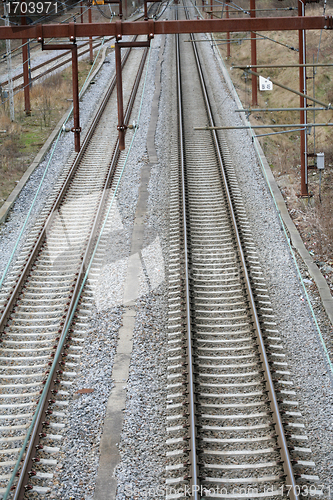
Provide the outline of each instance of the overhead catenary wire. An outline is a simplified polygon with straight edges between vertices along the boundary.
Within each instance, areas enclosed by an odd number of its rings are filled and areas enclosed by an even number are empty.
[[[230,6],[228,7],[233,6],[234,9],[239,12],[242,12],[248,14],[250,12],[242,8],[233,2],[226,2],[222,0],[214,0],[216,3],[223,6],[223,9],[226,5]],[[297,10],[297,8],[293,7],[278,7],[280,8],[266,9],[256,9],[256,11],[288,11]]]
[[[109,3],[109,7],[111,12],[111,17],[107,16],[101,8],[99,4],[96,4],[97,9],[100,13],[102,16],[111,21],[113,19],[114,15],[111,9],[111,5]]]
[[[304,130],[304,126],[303,128],[291,129],[282,131],[274,132],[263,134],[256,134],[256,137],[262,137],[274,135],[289,133],[295,132],[299,131]],[[253,142],[253,136],[252,139],[252,144]]]
[[[115,200],[123,174],[128,162],[129,156],[132,150],[138,127],[135,127],[133,136],[118,180],[116,185],[105,217],[86,270],[82,280],[79,293],[65,331],[62,342],[59,344],[58,349],[62,350],[72,321],[84,287],[86,282],[99,244],[106,226],[109,215],[114,205]],[[3,500],[7,500],[9,495],[15,478],[18,471],[31,434],[40,411],[43,399],[47,390],[48,390],[46,383],[41,395],[27,433],[14,469],[3,497]],[[151,51],[150,47],[148,54],[148,58],[145,76],[139,109],[137,122],[139,125],[141,115],[147,80]],[[55,359],[49,371],[48,379],[53,377],[56,364]]]
[[[25,43],[26,44],[21,44],[13,49],[11,51],[12,54],[23,48],[26,45],[34,41],[35,41],[38,46],[41,44],[37,43],[36,39],[30,39],[30,40]],[[65,19],[60,21],[60,24],[63,24],[70,20],[71,18],[75,18],[76,13],[79,16],[82,14],[78,12],[70,15],[69,17]],[[46,17],[44,18],[40,18],[32,23],[30,24],[33,25],[40,23],[43,20],[48,18]],[[73,8],[80,5],[81,1],[82,0],[80,0],[75,4],[69,4],[71,8]],[[83,16],[89,10],[88,6],[82,13]],[[1,55],[0,53],[0,58],[2,58],[6,57],[6,53],[2,53]],[[12,22],[12,24],[19,26],[20,26],[20,24]],[[5,19],[1,17],[0,17],[0,19]]]
[[[260,33],[256,32],[257,31],[253,31],[251,32],[262,37],[268,40],[285,47],[291,50],[298,52],[299,50],[299,49],[284,43],[280,42]]]
[[[46,20],[50,17],[54,15],[56,12],[55,8],[54,10],[53,8],[52,11],[46,15],[43,16],[38,18],[37,20],[30,24],[35,24],[39,23],[44,20]],[[81,0],[78,0],[77,3],[73,4],[71,4],[67,3],[68,0],[65,1],[67,2],[57,2],[59,3],[67,8],[69,8],[71,9],[77,6],[78,5],[80,5]],[[10,24],[16,25],[17,26],[21,24],[15,21],[10,21]],[[0,19],[4,20],[6,19],[2,16],[0,16]]]
[[[287,44],[282,43],[267,36],[262,34],[255,31],[250,31],[250,32],[262,37],[258,39],[266,39],[294,51],[298,52],[298,48],[296,48]],[[228,3],[228,6],[233,5],[235,9],[247,15],[250,15],[250,12],[238,6],[238,5],[231,1],[231,2]],[[216,2],[223,5],[222,13],[224,8],[225,2],[221,0],[213,0]],[[240,40],[242,41],[246,39],[243,37],[244,38],[240,38],[235,41],[231,40],[231,42],[235,43],[241,43]],[[290,8],[284,8],[284,10],[290,10]],[[279,10],[277,9],[269,9],[272,10]],[[295,11],[297,9],[291,8]],[[222,14],[221,16],[222,19]]]
[[[318,334],[319,340],[323,350],[328,369],[332,379],[333,375],[333,364],[319,325],[315,312],[308,294],[306,288],[291,241],[286,229],[281,213],[270,182],[268,178],[259,148],[260,147],[256,138],[257,137],[250,124],[251,135],[257,155],[259,159],[261,169],[271,195],[279,219],[289,248],[290,253],[294,262],[298,277],[302,286],[305,298],[310,309],[313,320]],[[234,86],[230,78],[230,84],[233,89],[236,99],[238,107],[241,109],[242,105]],[[220,51],[217,49],[220,61],[226,72],[227,70]],[[212,38],[215,39],[214,34],[211,34]]]
[[[20,241],[29,219],[33,208],[36,202],[39,193],[41,189],[46,175],[53,159],[54,154],[59,140],[62,133],[62,128],[58,134],[55,140],[54,145],[44,172],[39,184],[32,202],[17,239],[12,252],[10,256],[6,267],[2,276],[0,280],[0,290],[3,283]],[[79,96],[81,96],[83,90],[95,66],[101,50],[104,44],[104,38],[100,47],[89,72],[87,76],[83,86],[80,92]],[[73,111],[73,105],[68,113],[67,117],[64,122],[64,126],[67,123],[71,116]]]
[[[13,91],[13,97],[14,97],[19,93],[23,91],[26,87],[30,86],[31,81],[28,84],[20,86],[14,93]],[[57,69],[57,65],[60,64],[56,61],[54,61],[54,63],[49,69],[47,73],[52,72],[52,68]],[[0,106],[6,104],[10,99],[10,95],[6,98],[2,99]],[[36,81],[37,79],[41,78],[46,75],[44,74],[40,74],[42,75],[38,75],[32,79],[32,82]],[[62,65],[70,64],[70,60],[66,60]],[[65,54],[60,54],[59,58],[64,57],[65,57]],[[78,57],[79,57],[83,54],[79,52]]]
[[[163,10],[158,15],[154,16],[154,19],[157,20],[163,15],[165,11],[168,7],[170,3],[170,0],[167,0],[167,1]]]
[[[42,65],[46,65],[50,62],[52,62],[52,58],[51,60],[47,60],[39,65],[35,67],[31,69],[34,70],[42,66]],[[22,76],[22,73],[17,74],[16,72],[13,79],[17,79],[18,77]],[[29,62],[29,56],[28,54],[28,58],[22,61],[22,65],[23,65],[28,62]],[[82,49],[85,44],[86,43],[80,43],[82,44],[78,44],[78,49]],[[0,86],[8,82],[4,80],[2,80],[4,81],[0,81]],[[90,40],[82,39],[80,37],[80,42],[86,42]],[[53,40],[50,40],[44,44],[44,47],[48,47],[46,46]],[[59,59],[61,55],[65,56],[65,52],[64,54],[59,54],[54,57],[59,57]],[[22,47],[29,44],[29,40],[26,44],[22,45]],[[61,52],[60,48],[58,52]],[[37,44],[40,46],[40,43]],[[96,39],[93,40],[96,41]],[[48,49],[43,49],[46,50]]]

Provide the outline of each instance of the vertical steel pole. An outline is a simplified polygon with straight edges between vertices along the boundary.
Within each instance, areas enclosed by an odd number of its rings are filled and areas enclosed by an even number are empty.
[[[93,49],[92,42],[92,38],[90,35],[89,40],[89,48],[90,60],[90,64],[94,63],[93,62]],[[92,18],[91,3],[90,3],[88,11],[88,22],[91,23],[92,23]]]
[[[9,90],[10,118],[13,122],[15,118],[14,101],[13,85],[12,72],[12,64],[11,43],[11,39],[6,39],[6,52],[7,70]],[[9,12],[8,1],[4,5],[5,22],[5,26],[10,26],[9,17]]]
[[[24,93],[24,109],[27,116],[31,116],[30,95],[30,91],[29,68],[29,64],[28,43],[28,39],[22,39],[22,45],[23,67],[23,71]],[[22,26],[26,25],[26,17],[22,15],[21,20],[21,24]]]
[[[213,19],[213,0],[210,0],[210,8],[211,12],[210,14],[210,18]]]
[[[308,194],[307,150],[307,143],[306,126],[304,129],[300,131],[300,143],[301,165],[301,189],[300,196],[307,196]],[[305,30],[299,30],[299,63],[301,65],[306,63],[306,45]],[[306,95],[306,66],[300,66],[299,71],[299,84],[300,92]],[[302,0],[298,0],[298,16],[305,16],[305,4]],[[300,124],[306,125],[307,121],[307,115],[306,110],[300,110]],[[306,98],[300,96],[300,107],[305,109],[307,105]]]
[[[181,89],[181,65],[179,43],[179,33],[176,36],[176,67],[177,89],[178,113],[179,149],[181,185],[182,215],[184,250],[183,248],[185,274],[184,279],[185,296],[184,297],[186,317],[185,327],[186,337],[186,360],[188,368],[187,382],[188,398],[189,405],[188,410],[189,444],[190,450],[190,481],[191,499],[196,500],[200,500],[201,496],[199,493],[200,485],[197,450],[197,439],[196,412],[195,371],[193,353],[193,343],[191,321],[191,307],[189,269],[189,259],[187,225],[186,210],[187,212],[186,199],[185,170],[186,166],[183,130],[183,117]],[[193,37],[191,34],[191,39],[193,42]]]
[[[121,151],[125,149],[125,132],[124,121],[123,102],[122,79],[121,56],[121,49],[117,41],[115,44],[115,56],[116,70],[117,92],[118,114],[118,124],[117,128],[119,132],[119,148]]]
[[[83,23],[83,4],[81,0],[80,5],[80,9],[81,23]]]
[[[79,101],[78,78],[78,66],[77,49],[77,45],[73,43],[72,54],[72,74],[73,96],[73,105],[74,127],[73,126],[74,135],[75,151],[78,152],[80,151],[80,133],[79,110]]]
[[[29,82],[29,87],[31,90],[32,86],[32,82],[31,67],[30,47],[30,39],[28,39],[27,49],[28,51],[28,64]]]
[[[148,19],[147,4],[147,0],[144,0],[144,20],[147,21]]]
[[[119,17],[121,20],[123,16],[122,7],[122,0],[119,0]]]
[[[227,58],[229,59],[231,57],[230,44],[230,32],[228,32],[226,33],[227,43]],[[230,1],[231,0],[226,0],[226,17],[228,20],[229,16],[229,8],[228,4]]]
[[[313,97],[315,100],[316,95],[315,94],[315,83],[316,69],[314,65],[313,68],[313,77],[312,75],[313,83]],[[314,153],[316,153],[316,127],[314,127],[313,130],[313,145]],[[317,111],[313,110],[313,122],[315,125],[316,117],[316,112]],[[313,64],[315,63],[314,56],[313,54]],[[321,176],[321,170],[319,173],[320,173]]]
[[[257,65],[256,39],[256,34],[252,32],[251,33],[251,65]],[[252,75],[252,106],[256,106],[258,104],[257,93],[257,77],[254,75]],[[256,17],[255,2],[255,0],[250,0],[250,17]]]

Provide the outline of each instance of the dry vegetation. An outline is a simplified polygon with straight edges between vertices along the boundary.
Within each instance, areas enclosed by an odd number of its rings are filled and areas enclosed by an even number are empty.
[[[15,123],[11,122],[9,118],[9,105],[0,103],[0,206],[2,205],[45,141],[62,115],[72,105],[69,101],[72,97],[71,68],[67,69],[48,78],[42,83],[33,85],[31,92],[31,108],[32,112],[30,117],[25,116],[23,92],[19,92],[15,97]],[[11,40],[12,60],[13,68],[22,64],[22,51],[16,49],[21,46],[21,40]],[[80,7],[76,5],[73,9],[69,9],[65,12],[61,11],[57,18],[58,22],[73,21],[73,15],[78,21],[80,13]],[[81,88],[91,68],[90,62],[79,59],[79,87]],[[5,41],[0,40],[0,73],[4,76],[7,72],[6,60],[2,57],[6,51]],[[103,17],[98,9],[92,9],[92,22],[110,22],[107,17]],[[128,15],[137,8],[138,4],[137,1],[128,5]],[[109,6],[105,5],[102,9],[109,16]],[[0,14],[3,15],[3,5],[0,1]],[[55,22],[53,16],[46,22]],[[87,22],[87,13],[84,13],[84,21]],[[0,25],[5,24],[0,19]]]
[[[0,103],[0,206],[2,205],[45,141],[63,114],[72,105],[69,101],[72,97],[71,67],[46,79],[42,83],[34,84],[31,91],[31,117],[25,116],[23,91],[15,95],[15,120],[13,124],[9,118],[9,105]],[[12,60],[13,68],[22,64],[22,51],[16,49],[21,46],[21,40],[11,40]],[[57,18],[58,22],[72,21],[75,15],[77,20],[81,9],[76,5],[74,9],[68,9],[65,13],[63,10]],[[79,87],[81,87],[91,67],[88,61],[79,60]],[[92,9],[92,22],[108,22],[108,20],[101,16],[97,9]],[[0,74],[4,76],[7,72],[6,60],[0,57]],[[0,40],[0,56],[6,53],[6,46],[5,41]],[[0,14],[3,15],[3,5],[0,1]],[[53,16],[46,22],[55,22]],[[87,13],[83,20],[87,22]],[[0,21],[1,26],[5,23]]]
[[[300,141],[298,132],[261,137],[260,141],[289,208],[290,213],[299,229],[307,247],[328,274],[332,276],[329,266],[333,266],[333,201],[332,192],[333,170],[333,127],[320,127],[312,130],[308,138],[308,152],[313,153],[315,140],[315,152],[325,152],[325,170],[322,175],[321,194],[321,202],[319,198],[319,174],[317,170],[309,170],[309,191],[313,196],[307,199],[297,197],[300,190]],[[298,52],[268,40],[259,40],[257,44],[257,64],[298,64]],[[313,62],[318,58],[319,63],[333,63],[332,55],[332,32],[323,30],[322,35],[317,31],[307,32],[307,62]],[[317,69],[314,80],[312,68],[307,68],[307,77],[308,95],[313,96],[313,82],[315,82],[315,94],[318,99],[326,103],[333,102],[333,67],[322,67]],[[258,92],[258,108],[299,107],[299,97],[275,85],[272,92]],[[299,112],[257,112],[253,110],[249,118],[253,124],[276,123],[299,123]],[[257,70],[262,76],[271,78],[298,91],[298,68],[270,68]],[[251,80],[245,76],[243,70],[233,69],[230,73],[244,107],[251,107]],[[226,66],[250,64],[250,40],[231,45],[231,57]],[[298,33],[288,32],[265,32],[266,36],[290,47],[298,48]],[[256,7],[262,9],[266,8],[297,7],[297,2],[293,0],[279,1],[257,0]],[[323,1],[319,4],[306,5],[306,15],[323,15]],[[315,118],[317,123],[333,121],[333,111],[318,111]],[[249,34],[232,34],[234,40],[249,38]],[[249,8],[249,0],[241,0],[236,3],[245,9]],[[226,60],[226,45],[221,43],[220,48],[222,54]],[[257,134],[271,133],[272,129],[258,129]],[[278,15],[271,12],[259,12],[261,16]],[[313,112],[308,112],[308,122],[313,122]],[[279,15],[290,15],[290,11],[279,11]],[[333,14],[329,2],[326,13]],[[321,40],[319,54],[318,49],[320,36]],[[225,39],[225,35],[221,33],[220,38]],[[309,164],[313,163],[313,159],[309,158]]]
[[[313,129],[308,137],[308,153],[314,152],[314,139],[316,152],[325,152],[325,170],[322,175],[321,202],[319,198],[319,172],[309,170],[309,190],[313,196],[307,200],[298,197],[300,186],[300,140],[297,132],[259,138],[277,181],[286,200],[290,212],[309,250],[320,263],[333,266],[333,199],[332,192],[333,170],[333,127],[324,127]],[[6,134],[0,131],[0,206],[9,194],[68,105],[68,100],[72,97],[70,68],[33,87],[31,94],[32,117],[26,117],[23,108],[23,94],[19,93],[15,99],[16,119],[14,123],[10,123],[8,106],[0,106],[0,130],[6,130]],[[298,52],[285,46],[298,48],[298,34],[294,32],[268,32],[263,34],[280,44],[265,39],[257,41],[257,54],[258,64],[298,64]],[[333,63],[331,52],[333,32],[324,30],[322,34],[317,31],[307,31],[307,63],[317,59],[319,63]],[[312,96],[314,82],[316,97],[326,103],[333,102],[333,67],[317,68],[314,80],[312,69],[307,70],[308,95]],[[299,97],[274,85],[274,91],[258,93],[259,107],[299,107]],[[236,33],[231,36],[235,42],[231,48],[231,58],[226,65],[243,65],[250,64],[250,45],[248,33]],[[299,112],[257,112],[253,110],[250,117],[252,123],[299,123]],[[283,84],[298,90],[298,68],[271,68],[264,70],[259,70],[262,75],[274,79]],[[234,69],[230,73],[244,107],[249,107],[251,102],[251,82],[242,71]],[[297,0],[256,0],[256,9],[264,9],[297,7]],[[306,5],[306,15],[323,15],[323,0],[318,4]],[[316,112],[316,122],[332,122],[332,111]],[[79,67],[81,81],[91,67],[86,63],[80,62]],[[249,8],[249,0],[240,0],[236,3],[245,10]],[[297,15],[297,11],[279,10],[278,15]],[[276,15],[276,12],[260,11],[257,15],[263,16]],[[333,14],[333,8],[328,0],[326,14]],[[220,44],[221,53],[226,58],[226,44]],[[313,122],[313,113],[309,112],[308,120]],[[273,130],[261,130],[256,133],[270,132]],[[232,16],[244,15],[233,11]],[[215,11],[219,18],[222,12]],[[328,267],[327,274],[333,276]],[[221,34],[220,38],[225,39],[225,34]],[[318,53],[319,39],[321,48]]]
[[[71,68],[67,68],[62,72],[57,73],[47,79],[42,83],[33,85],[30,95],[31,103],[31,116],[26,116],[24,112],[24,100],[23,91],[15,95],[15,121],[11,122],[9,116],[9,105],[7,101],[0,106],[0,148],[1,152],[0,159],[0,206],[1,206],[25,171],[65,111],[69,108],[72,95]],[[81,87],[91,67],[89,63],[82,61],[79,65],[79,81]]]

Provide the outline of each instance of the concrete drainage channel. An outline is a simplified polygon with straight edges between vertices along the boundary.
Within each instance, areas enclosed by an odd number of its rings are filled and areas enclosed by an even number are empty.
[[[136,300],[140,295],[140,283],[141,255],[144,245],[144,228],[147,215],[148,189],[151,168],[157,163],[157,154],[155,148],[154,140],[158,114],[158,104],[160,96],[161,62],[164,46],[164,40],[162,39],[156,71],[154,96],[152,102],[151,117],[147,134],[148,162],[144,164],[141,170],[141,175],[133,229],[126,277],[124,287],[124,295],[123,302],[124,306],[123,325],[120,329],[117,350],[115,357],[112,375],[115,386],[112,391],[109,398],[104,425],[100,451],[100,460],[94,500],[112,500],[116,497],[118,481],[116,475],[116,469],[121,460],[119,446],[123,426],[124,412],[126,405],[127,390],[125,384],[129,377],[129,368],[131,360],[136,311]]]

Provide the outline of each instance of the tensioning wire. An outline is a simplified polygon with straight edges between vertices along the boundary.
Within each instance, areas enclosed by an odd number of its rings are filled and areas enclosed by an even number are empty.
[[[34,83],[40,78],[47,75],[43,74],[37,75],[38,76],[32,78],[31,82],[25,85],[23,85],[14,92],[13,95],[14,96],[18,94],[24,90],[27,87]],[[3,105],[10,100],[10,97],[6,97],[8,98],[2,100],[0,104],[1,105]],[[47,71],[51,72],[52,68],[56,66],[58,63],[58,61],[54,61],[54,64]],[[82,44],[77,46],[78,50],[79,49],[83,48],[85,44],[83,42]],[[70,64],[70,60],[66,60],[62,65],[63,66],[66,64]],[[83,52],[79,53],[78,54],[78,59],[85,54],[81,53]],[[64,54],[60,54],[59,58],[64,57],[66,56],[65,52]],[[45,50],[47,50],[47,43],[51,43],[52,39],[44,45],[46,46]],[[21,64],[27,63],[29,60],[29,56],[28,59],[22,62],[24,63]],[[86,79],[90,77],[89,76],[91,72],[91,69]],[[102,44],[102,46],[104,42],[106,37],[104,37]],[[92,68],[94,67],[95,61],[93,62]],[[48,64],[47,60],[45,64],[45,65]],[[14,75],[15,78],[18,75]],[[12,81],[14,81],[14,78],[12,78]],[[94,50],[96,47],[95,45]],[[33,67],[32,70],[34,70]],[[8,74],[7,77],[8,79]]]
[[[333,365],[325,342],[312,305],[303,280],[297,261],[295,253],[291,245],[290,239],[287,233],[283,219],[279,209],[269,180],[267,176],[261,156],[259,152],[256,136],[249,121],[248,121],[252,136],[253,143],[254,143],[257,155],[260,160],[260,166],[274,203],[288,246],[296,268],[298,276],[303,288],[305,297],[310,309],[313,320],[315,324],[326,359],[332,375],[333,375]],[[225,71],[228,73],[222,57],[221,53],[217,47],[216,39],[213,33],[211,33],[212,38],[214,41],[215,47]],[[242,104],[239,98],[236,90],[232,82],[230,76],[230,83],[234,91],[234,95],[237,96],[238,104],[239,108],[243,108]],[[202,16],[197,7],[196,9],[199,15]]]
[[[80,290],[75,303],[64,334],[61,342],[57,348],[57,352],[62,349],[66,339],[68,331],[70,327],[84,286],[88,277],[89,272],[101,238],[104,230],[118,190],[130,153],[132,149],[138,128],[138,126],[134,129],[134,133],[118,180],[107,212],[98,238],[83,279],[81,285]],[[35,423],[39,412],[41,408],[42,400],[45,394],[48,389],[47,382],[54,374],[57,362],[56,357],[55,357],[48,376],[45,386],[41,395],[33,417],[14,469],[4,495],[3,500],[7,500],[8,496],[17,473]],[[150,47],[148,56],[146,72],[138,114],[137,123],[139,124],[142,108],[148,72],[151,52],[151,48]]]
[[[327,362],[333,376],[333,365],[325,342],[319,325],[311,302],[299,267],[297,261],[295,253],[292,247],[290,237],[289,237],[281,214],[279,209],[269,180],[267,176],[261,156],[259,152],[256,137],[251,125],[249,126],[255,147],[258,156],[260,160],[260,165],[274,202],[275,207],[288,244],[289,249],[293,259],[297,272],[299,278],[308,304],[315,324],[317,329],[322,346],[327,359]]]
[[[32,25],[35,25],[47,20],[52,16],[57,15],[61,15],[67,12],[63,11],[59,11],[58,13],[55,9],[51,9],[53,10],[45,14],[41,14],[41,15],[42,16],[32,23]],[[67,2],[57,2],[62,6],[71,10],[77,7],[78,7],[81,2],[81,0],[79,0],[75,3],[73,4],[69,4],[68,0],[65,1]],[[65,22],[73,17],[75,17],[75,14],[72,14],[66,19],[60,22],[62,23]]]
[[[59,140],[62,133],[62,127],[58,134],[56,139],[49,159],[33,200],[16,242],[3,274],[0,281],[0,288],[1,288],[17,248],[27,224],[38,195],[41,189],[44,180],[47,173]],[[101,45],[95,58],[92,66],[87,76],[83,86],[79,94],[81,96],[82,91],[94,67],[99,56],[101,50],[104,43],[105,38],[103,38]],[[73,111],[73,104],[64,122],[64,126],[68,121]]]
[[[333,365],[324,339],[308,294],[305,286],[301,272],[298,265],[295,253],[292,247],[291,242],[289,237],[281,214],[279,209],[269,180],[267,176],[263,162],[259,151],[255,131],[251,128],[251,124],[248,120],[253,142],[254,143],[257,155],[260,161],[260,166],[274,203],[288,246],[296,268],[298,277],[301,283],[304,293],[307,302],[310,309],[313,320],[315,324],[326,359],[332,375],[333,375]],[[243,107],[236,91],[230,78],[230,82],[234,90],[235,95],[237,96],[238,102],[239,107]],[[227,72],[222,56],[219,50],[215,49],[217,50],[225,70]],[[217,46],[215,38],[212,32],[212,37],[216,46]]]
[[[127,153],[125,158],[124,163],[111,200],[110,205],[106,214],[105,219],[100,232],[93,252],[83,280],[81,285],[80,294],[81,294],[85,283],[88,277],[89,272],[95,255],[101,238],[104,230],[117,193],[125,168],[127,164],[130,153],[131,152],[136,135],[138,129],[142,108],[147,78],[150,60],[151,50],[151,46],[149,49],[145,78],[144,80],[142,94],[139,108],[137,121],[137,125],[134,130],[133,136]]]

